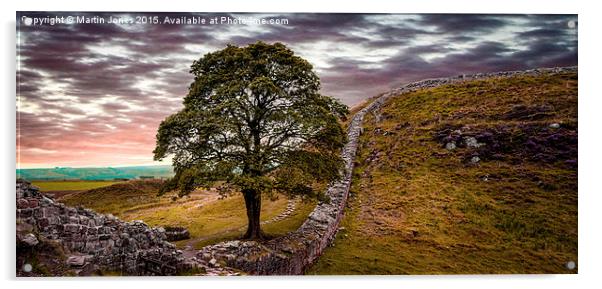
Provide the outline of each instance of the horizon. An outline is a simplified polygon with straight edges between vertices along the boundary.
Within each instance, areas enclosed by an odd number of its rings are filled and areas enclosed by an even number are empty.
[[[105,166],[66,166],[44,167],[36,167],[16,168],[16,170],[24,170],[45,169],[61,169],[65,168],[78,169],[85,169],[106,168],[121,168],[142,167],[170,167],[174,168],[172,164],[151,164],[147,165],[127,165]]]
[[[258,41],[282,43],[312,64],[322,83],[321,92],[352,106],[401,84],[423,79],[475,73],[577,65],[577,14],[394,14],[286,13],[264,14],[244,13],[245,17],[288,18],[288,25],[134,25],[98,23],[84,24],[26,25],[20,17],[50,17],[68,15],[91,17],[130,17],[137,12],[17,12],[17,168],[22,169],[149,166],[171,165],[170,158],[161,163],[152,160],[156,131],[161,120],[182,108],[182,101],[192,80],[188,70],[193,61],[210,52],[222,49],[229,43],[241,46]],[[193,16],[204,17],[224,15],[235,17],[240,14],[208,13],[155,13],[159,15],[172,17]]]

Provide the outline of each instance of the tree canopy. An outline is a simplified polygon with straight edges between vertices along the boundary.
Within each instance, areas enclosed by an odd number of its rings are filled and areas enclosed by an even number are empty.
[[[162,192],[178,189],[180,195],[184,195],[201,186],[208,187],[219,183],[222,187],[243,192],[249,216],[249,202],[259,199],[258,210],[262,193],[280,192],[295,195],[318,195],[314,184],[334,181],[340,174],[342,163],[339,153],[346,140],[346,136],[339,122],[348,112],[347,107],[333,98],[319,94],[320,82],[310,63],[298,56],[281,43],[269,44],[259,42],[243,47],[228,45],[225,49],[207,54],[192,64],[190,71],[195,77],[184,100],[184,108],[164,120],[159,127],[154,155],[155,160],[161,160],[172,155],[175,176],[167,182]],[[247,237],[259,237],[252,232],[247,232]]]

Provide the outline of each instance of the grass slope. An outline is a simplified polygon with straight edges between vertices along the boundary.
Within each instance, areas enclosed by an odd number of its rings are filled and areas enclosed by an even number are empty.
[[[564,267],[568,261],[577,261],[577,73],[532,77],[528,76],[468,82],[408,93],[390,99],[382,108],[379,123],[369,114],[364,121],[365,132],[361,137],[349,205],[333,247],[328,249],[307,274],[453,274],[510,273],[577,273]],[[454,143],[456,148],[447,150],[448,143]]]
[[[168,197],[158,198],[157,194],[162,184],[162,180],[135,180],[92,189],[65,196],[61,201],[70,206],[80,206],[92,209],[100,213],[111,214],[121,217],[124,211],[128,210],[141,205],[156,204],[170,200]]]
[[[173,194],[167,194],[158,198],[157,193],[162,184],[162,180],[136,180],[111,185],[65,196],[61,201],[70,206],[81,206],[92,209],[101,213],[110,213],[126,221],[141,220],[152,226],[182,226],[188,228],[193,240],[191,245],[198,248],[210,244],[225,240],[237,239],[243,234],[247,223],[245,207],[243,198],[238,194],[221,199],[216,191],[210,190],[197,190],[186,197],[173,200]],[[311,201],[298,202],[296,210],[288,218],[262,226],[264,230],[268,235],[277,236],[297,229],[303,222],[314,207],[316,203]],[[288,198],[279,194],[275,199],[263,198],[261,220],[267,220],[274,218],[286,209]],[[175,243],[183,248],[191,240],[184,240]]]
[[[40,191],[44,192],[55,191],[71,191],[88,190],[108,186],[118,183],[114,181],[81,181],[75,180],[73,181],[32,181],[32,184],[40,188]]]

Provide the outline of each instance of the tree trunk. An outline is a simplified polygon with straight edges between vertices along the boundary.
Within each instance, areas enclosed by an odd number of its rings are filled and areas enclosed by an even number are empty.
[[[262,230],[261,232],[260,223],[261,199],[261,194],[251,189],[247,189],[242,191],[245,201],[246,209],[248,220],[248,227],[246,232],[243,237],[245,239],[265,239]]]

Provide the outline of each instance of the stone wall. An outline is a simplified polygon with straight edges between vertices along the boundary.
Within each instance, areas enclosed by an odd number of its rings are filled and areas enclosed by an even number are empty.
[[[371,105],[374,105],[371,110],[378,109],[389,97],[398,95],[402,93],[413,91],[421,89],[437,87],[443,85],[475,80],[479,80],[491,78],[495,78],[519,76],[534,76],[546,74],[553,74],[569,72],[577,72],[578,68],[577,66],[573,66],[569,67],[541,68],[528,70],[510,71],[470,74],[463,74],[452,77],[436,78],[423,80],[407,84],[391,90],[378,96]]]
[[[291,275],[302,274],[322,253],[335,237],[342,217],[349,192],[354,161],[357,149],[359,136],[362,130],[361,124],[366,113],[377,113],[380,108],[389,98],[406,92],[466,81],[498,77],[508,77],[520,75],[537,75],[551,73],[573,72],[577,71],[577,67],[537,69],[532,70],[471,74],[445,78],[429,79],[411,83],[392,90],[376,97],[373,101],[354,116],[348,128],[348,141],[341,153],[345,163],[345,171],[341,179],[331,185],[328,189],[326,194],[331,201],[327,203],[320,203],[298,230],[282,237],[271,240],[262,244],[252,241],[231,241],[205,247],[197,253],[198,258],[213,264],[220,263],[227,266],[237,268],[252,274],[261,275]]]
[[[92,272],[98,270],[120,271],[125,275],[174,275],[190,266],[182,256],[182,252],[176,249],[174,245],[166,241],[165,230],[161,228],[151,228],[141,221],[124,222],[111,215],[98,214],[88,209],[68,207],[51,199],[39,192],[37,188],[25,181],[19,179],[16,184],[17,226],[17,236],[21,235],[21,240],[34,247],[38,242],[36,238],[41,238],[61,244],[68,254],[67,264],[71,266],[75,272],[81,271]],[[19,228],[27,227],[29,232],[19,232]]]

